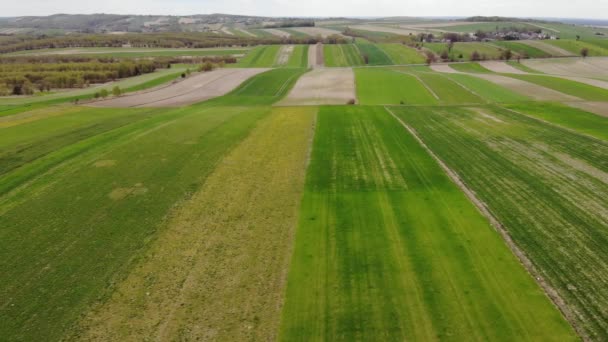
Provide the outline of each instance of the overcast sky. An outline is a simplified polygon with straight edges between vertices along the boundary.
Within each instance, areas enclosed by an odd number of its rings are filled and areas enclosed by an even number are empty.
[[[58,13],[85,13],[142,14],[182,15],[220,13],[268,16],[406,16],[457,16],[490,15],[528,17],[550,17],[608,19],[608,0],[442,0],[264,0],[103,0],[99,1],[83,0],[0,0],[0,16],[48,15]]]

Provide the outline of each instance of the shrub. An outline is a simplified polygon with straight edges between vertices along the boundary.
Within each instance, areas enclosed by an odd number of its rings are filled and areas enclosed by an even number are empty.
[[[109,95],[108,91],[106,89],[102,89],[99,94],[100,94],[100,97],[105,98]]]
[[[351,99],[346,103],[349,105],[353,105],[357,102],[356,101],[355,99]]]
[[[112,90],[112,94],[115,96],[120,96],[122,92],[120,88],[118,86],[114,86]]]

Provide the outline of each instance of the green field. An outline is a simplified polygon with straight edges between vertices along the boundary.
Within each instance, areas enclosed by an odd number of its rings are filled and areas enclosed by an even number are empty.
[[[344,340],[537,340],[549,337],[559,340],[575,340],[572,331],[532,279],[522,268],[500,237],[414,138],[381,107],[339,108],[324,107],[320,110],[312,157],[308,173],[282,319],[280,339],[285,341]]]
[[[272,67],[275,63],[280,47],[280,45],[271,45],[267,46],[259,46],[252,49],[246,56],[241,59],[234,65],[229,66],[252,68],[257,67]]]
[[[476,94],[490,102],[507,103],[526,101],[530,101],[531,99],[525,96],[519,94],[490,82],[471,75],[461,74],[441,74],[445,77],[447,77],[457,82],[471,90]]]
[[[608,56],[608,49],[592,43],[584,41],[568,40],[546,40],[545,43],[553,45],[568,51],[576,55],[580,55],[583,48],[587,48],[590,56]]]
[[[357,96],[361,105],[381,105],[396,104],[419,105],[430,105],[437,104],[438,100],[424,86],[424,85],[413,76],[382,68],[356,68],[355,72],[357,88]]]
[[[308,53],[309,45],[296,45],[293,52],[285,66],[287,67],[302,68],[306,68],[308,65]]]
[[[496,59],[501,55],[501,50],[497,47],[489,44],[476,42],[458,42],[453,45],[451,52],[449,54],[457,60],[470,60],[473,52],[477,51],[482,58],[484,56],[488,59]],[[424,47],[434,52],[439,55],[443,52],[448,50],[448,43],[425,43]]]
[[[186,199],[201,184],[223,154],[245,136],[259,118],[266,113],[267,109],[224,108],[217,110],[194,107],[166,112],[58,149],[28,164],[33,166],[51,158],[61,159],[53,169],[39,174],[25,186],[3,195],[0,204],[2,230],[0,244],[1,293],[3,298],[10,298],[0,313],[5,323],[0,326],[0,335],[11,340],[57,340],[91,303],[108,294],[109,285],[129,271],[130,263],[155,234],[163,218],[176,202]],[[3,188],[7,179],[19,178],[28,168],[23,167],[3,176]],[[10,129],[3,129],[3,134],[11,134]]]
[[[509,49],[513,52],[523,57],[526,56],[530,58],[544,58],[552,56],[548,53],[532,46],[526,44],[520,43],[513,41],[496,41],[491,43],[505,49]]]
[[[410,64],[420,64],[425,63],[425,59],[420,52],[413,48],[400,44],[378,44],[378,47],[382,49],[389,57],[393,64],[401,65]]]
[[[471,62],[469,63],[456,63],[450,64],[451,68],[461,72],[470,73],[490,73],[491,71],[487,69],[480,64],[475,62]]]
[[[502,224],[517,245],[526,253],[540,273],[558,292],[568,306],[578,314],[572,318],[581,331],[596,340],[606,339],[608,320],[603,304],[608,300],[608,288],[604,285],[608,277],[605,254],[608,243],[608,222],[602,212],[608,205],[608,184],[605,177],[608,173],[608,142],[591,138],[496,107],[431,109],[420,107],[400,110],[398,115],[419,133],[424,141],[477,195]]]
[[[557,77],[540,75],[525,75],[513,74],[508,76],[529,82],[564,93],[581,98],[582,99],[592,101],[606,101],[608,98],[608,89],[605,89],[582,83]]]
[[[490,32],[498,30],[507,29],[514,27],[536,29],[537,27],[521,22],[480,22],[476,23],[466,24],[461,25],[441,27],[437,29],[452,32],[458,32],[462,33],[475,32],[479,30],[486,32]]]
[[[352,44],[325,44],[323,48],[324,52],[325,65],[329,67],[338,67],[359,66],[364,64],[360,53],[356,45]]]
[[[224,105],[246,105],[250,106],[257,105],[270,105],[278,101],[288,93],[301,75],[308,71],[302,68],[280,68],[273,69],[255,76],[246,81],[227,95],[210,100],[207,103],[211,105],[219,104]]]
[[[507,61],[509,62],[505,62],[515,68],[525,72],[530,73],[542,74],[543,73],[539,71],[529,67],[524,64],[520,62],[514,61]]]
[[[367,65],[390,65],[395,64],[391,59],[384,51],[380,46],[374,44],[368,43],[357,43],[356,46],[360,52],[363,59],[365,60],[366,55],[368,59]]]
[[[440,104],[461,104],[484,103],[486,101],[467,88],[462,86],[450,79],[438,73],[422,72],[413,72],[417,77],[437,95]]]

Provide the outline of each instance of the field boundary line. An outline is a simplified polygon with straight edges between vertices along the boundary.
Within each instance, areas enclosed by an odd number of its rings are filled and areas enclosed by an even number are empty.
[[[418,80],[437,100],[441,101],[440,97],[423,81],[420,77],[414,74],[402,71],[397,70],[393,70],[395,71],[398,73],[399,73],[411,76]]]
[[[590,339],[576,323],[574,319],[575,314],[567,305],[565,301],[555,289],[545,280],[525,253],[515,243],[507,230],[502,224],[492,213],[486,204],[478,198],[475,192],[469,188],[456,172],[451,169],[430,149],[413,128],[408,125],[392,111],[388,106],[384,106],[385,110],[403,126],[439,165],[456,186],[458,186],[497,232],[501,235],[508,247],[519,260],[523,267],[543,290],[543,291],[567,321],[584,341],[590,341]]]
[[[438,73],[440,76],[451,81],[467,91],[478,97],[484,101],[485,101],[485,103],[489,104],[492,102],[487,99],[483,97],[479,94],[476,92],[450,77],[447,74],[443,73]]]

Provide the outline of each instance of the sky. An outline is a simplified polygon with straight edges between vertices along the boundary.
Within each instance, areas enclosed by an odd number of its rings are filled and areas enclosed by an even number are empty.
[[[267,16],[327,17],[336,16],[367,17],[400,16],[460,16],[489,15],[523,17],[567,18],[608,19],[608,0],[433,0],[260,0],[104,0],[100,1],[80,0],[0,0],[0,16],[49,15],[59,13],[80,14],[101,13],[124,14],[185,15],[219,13]]]

